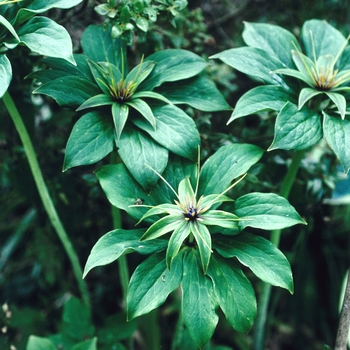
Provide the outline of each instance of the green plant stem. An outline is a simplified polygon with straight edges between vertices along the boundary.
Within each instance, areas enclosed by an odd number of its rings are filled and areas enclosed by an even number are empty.
[[[347,349],[347,345],[350,323],[350,269],[349,271],[344,296],[342,308],[340,316],[339,323],[336,340],[334,350],[345,350]]]
[[[265,341],[265,329],[267,317],[269,302],[271,294],[271,284],[263,283],[261,291],[254,331],[253,350],[263,350]],[[284,178],[280,191],[280,195],[285,198],[288,198],[302,160],[305,154],[305,150],[299,150],[294,153],[292,161]],[[282,230],[273,230],[270,237],[270,241],[278,247],[279,245]]]
[[[29,164],[32,173],[41,199],[50,221],[56,232],[64,248],[71,263],[74,274],[78,284],[83,301],[90,313],[91,310],[90,300],[86,284],[82,277],[82,269],[80,265],[78,257],[70,240],[61,222],[47,188],[30,138],[19,112],[9,92],[7,91],[2,98],[6,108],[14,123],[23,145]]]
[[[130,278],[130,277],[126,255],[123,255],[119,257],[118,262],[120,278],[121,288],[122,286],[123,297],[123,301],[126,306],[126,301],[128,286]],[[122,228],[121,215],[120,209],[116,208],[117,207],[112,206],[112,211],[113,225],[114,229],[117,229]],[[110,163],[113,164],[117,163],[118,157],[117,151],[113,151],[111,154],[110,159]]]

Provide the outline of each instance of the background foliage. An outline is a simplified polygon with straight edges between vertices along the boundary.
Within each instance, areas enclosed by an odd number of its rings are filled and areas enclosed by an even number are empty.
[[[291,263],[294,276],[294,296],[281,289],[273,288],[268,349],[321,349],[324,343],[333,344],[337,326],[339,297],[342,282],[350,261],[350,234],[349,185],[336,158],[327,145],[320,142],[303,161],[289,200],[309,225],[284,230],[280,247]],[[17,349],[24,349],[29,335],[44,336],[62,331],[68,338],[73,335],[63,305],[70,295],[79,295],[69,263],[40,203],[20,141],[1,103],[0,124],[0,303],[8,303],[12,315],[4,311],[0,320],[2,326],[8,325],[7,332],[0,335],[0,349],[14,343]],[[59,108],[51,99],[31,95],[31,80],[23,80],[40,58],[30,54],[24,47],[8,53],[13,67],[13,82],[9,91],[17,101],[35,146],[39,161],[61,218],[76,248],[82,264],[86,261],[92,247],[99,238],[112,227],[112,216],[109,205],[93,173],[97,165],[74,168],[62,173],[65,146],[75,120],[72,112]],[[156,50],[170,48],[186,48],[205,58],[223,50],[242,46],[243,21],[278,24],[299,36],[302,23],[311,18],[325,19],[346,36],[350,31],[349,21],[350,5],[344,0],[303,1],[227,0],[191,1],[187,10],[174,19],[176,28],[161,18],[148,33],[137,37],[130,50],[131,65],[135,66],[141,61],[140,52],[146,57]],[[176,298],[171,299],[159,309],[157,316],[153,313],[126,324],[122,309],[121,289],[116,264],[111,264],[91,271],[86,279],[93,302],[94,326],[84,323],[78,333],[79,339],[97,334],[103,342],[104,349],[112,349],[111,344],[118,342],[127,345],[132,333],[138,348],[144,349],[150,332],[147,328],[149,318],[158,317],[162,335],[161,342],[166,349],[176,324]],[[200,132],[203,157],[207,157],[221,146],[237,140],[267,149],[273,138],[274,123],[268,114],[238,119],[226,126],[231,112],[218,113],[195,111],[190,107],[184,107],[187,114],[193,117]],[[290,151],[276,150],[264,155],[263,160],[255,166],[242,187],[238,186],[234,190],[237,197],[252,191],[277,193],[291,157]],[[77,7],[69,10],[50,10],[47,15],[66,27],[72,36],[76,52],[81,52],[80,41],[81,34],[88,25],[103,22],[102,18],[93,10],[94,2],[86,1]],[[207,69],[230,105],[234,106],[240,96],[255,85],[254,81],[218,62],[212,62]],[[221,320],[213,337],[213,345],[242,350],[250,348],[251,336],[234,332],[227,323]],[[131,271],[144,260],[142,256],[135,255],[129,260]],[[123,228],[134,228],[135,222],[123,215]],[[83,312],[75,299],[70,299],[77,314]],[[257,291],[258,280],[248,272],[248,276]],[[187,349],[194,347],[188,339]],[[97,166],[105,164],[102,159]]]

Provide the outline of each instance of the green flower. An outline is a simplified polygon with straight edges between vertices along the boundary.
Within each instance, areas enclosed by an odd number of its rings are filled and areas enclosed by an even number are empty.
[[[161,175],[157,173],[160,178],[165,182],[176,196],[175,204],[168,203],[155,206],[146,212],[139,222],[151,216],[167,214],[155,222],[150,226],[141,238],[141,240],[151,240],[172,232],[169,242],[166,257],[167,266],[170,269],[172,262],[178,253],[184,241],[188,238],[190,246],[196,241],[199,251],[203,270],[206,274],[212,251],[211,235],[207,226],[218,226],[222,228],[232,229],[234,232],[238,230],[238,222],[240,219],[234,214],[221,210],[211,209],[215,205],[217,206],[224,202],[233,202],[233,199],[223,195],[243,179],[245,175],[231,185],[220,194],[212,194],[198,197],[198,193],[199,177],[200,171],[198,166],[196,190],[193,190],[189,177],[184,178],[179,184],[177,193],[171,186]]]
[[[129,109],[132,108],[139,112],[152,126],[155,131],[156,127],[156,119],[150,107],[142,98],[153,98],[171,104],[169,100],[158,93],[153,91],[141,90],[137,92],[139,86],[151,73],[156,63],[152,61],[143,62],[143,58],[140,64],[130,71],[130,72],[125,78],[124,63],[122,59],[122,71],[114,64],[107,62],[101,62],[97,63],[90,60],[88,61],[91,72],[97,84],[103,93],[94,96],[86,100],[77,110],[78,111],[94,107],[106,105],[111,105],[111,111],[118,140],[119,139],[126,123],[129,113]],[[124,57],[122,53],[121,57]]]
[[[324,94],[333,102],[342,118],[343,120],[345,118],[346,108],[346,98],[338,92],[350,92],[350,86],[343,86],[350,81],[350,70],[340,70],[335,68],[337,63],[348,43],[349,36],[336,55],[328,54],[316,57],[315,45],[312,30],[309,34],[312,44],[313,60],[312,60],[297,49],[292,51],[292,58],[298,70],[286,68],[276,70],[272,73],[278,73],[290,76],[298,79],[306,83],[309,87],[302,88],[299,94],[298,110],[300,110],[306,102],[317,95]]]

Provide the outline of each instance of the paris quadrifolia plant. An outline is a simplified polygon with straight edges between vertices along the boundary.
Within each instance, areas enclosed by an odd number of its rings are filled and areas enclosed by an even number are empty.
[[[224,51],[211,57],[218,58],[236,69],[245,73],[264,84],[249,91],[242,96],[237,103],[229,122],[247,115],[269,111],[276,111],[275,136],[268,150],[283,149],[305,150],[316,144],[324,137],[340,161],[346,174],[350,168],[350,149],[347,145],[350,132],[349,108],[350,74],[350,50],[348,44],[349,37],[345,37],[327,22],[315,19],[304,22],[301,32],[302,49],[294,35],[288,31],[276,25],[252,23],[245,23],[243,38],[248,46]]]
[[[96,172],[100,183],[111,204],[129,213],[141,228],[127,230],[119,229],[106,233],[93,247],[85,267],[84,276],[94,267],[109,264],[124,255],[134,252],[151,255],[136,268],[130,280],[127,297],[127,316],[129,320],[149,312],[164,303],[169,294],[182,285],[181,318],[194,342],[201,348],[207,344],[214,333],[218,320],[216,311],[219,306],[231,326],[241,332],[249,331],[256,315],[256,299],[252,285],[243,272],[238,262],[250,268],[257,277],[270,284],[284,288],[293,293],[293,281],[290,266],[286,258],[276,246],[260,236],[245,231],[247,227],[269,230],[305,223],[286,199],[274,194],[260,193],[250,193],[234,199],[228,194],[244,183],[246,174],[264,153],[259,147],[247,144],[232,144],[222,147],[205,161],[201,169],[198,158],[197,164],[174,155],[162,174],[155,171],[159,180],[151,192],[147,193],[131,176],[123,164],[105,165]]]

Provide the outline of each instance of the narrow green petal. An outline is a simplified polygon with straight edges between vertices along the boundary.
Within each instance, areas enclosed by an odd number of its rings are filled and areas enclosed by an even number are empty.
[[[78,107],[76,111],[78,111],[89,108],[101,106],[106,105],[112,105],[114,102],[114,98],[113,100],[112,96],[104,94],[100,94],[92,97],[87,100],[81,105]]]
[[[227,212],[219,210],[210,210],[205,213],[206,214],[200,215],[201,223],[204,225],[214,225],[219,226],[225,228],[231,228],[236,229],[238,226],[238,222],[240,218],[234,214]]]
[[[210,232],[206,226],[197,221],[195,222],[190,222],[191,230],[191,231],[194,236],[198,246],[202,265],[203,271],[205,275],[206,273],[212,252],[212,248],[211,250],[212,245]]]
[[[140,240],[148,240],[157,238],[171,231],[174,231],[184,220],[184,219],[183,215],[170,215],[172,216],[167,216],[163,218],[162,218],[150,226],[143,236],[142,236]]]
[[[325,92],[327,95],[332,101],[336,106],[343,120],[345,119],[346,109],[346,100],[344,96],[338,93],[330,92]]]
[[[151,98],[159,100],[169,104],[172,104],[172,102],[162,95],[156,92],[150,91],[138,91],[140,92],[135,92],[132,96],[131,100],[141,98]]]
[[[140,99],[132,99],[129,101],[127,101],[127,104],[137,110],[152,126],[155,131],[156,129],[156,120],[152,111],[150,107],[147,103]]]
[[[315,96],[323,93],[323,91],[319,91],[315,89],[306,87],[302,89],[299,95],[298,107],[299,111],[307,101],[308,101]]]
[[[172,262],[177,255],[184,241],[189,235],[191,231],[188,221],[183,221],[174,231],[170,238],[168,245],[168,248],[166,254],[166,260],[168,269],[170,270]]]
[[[182,212],[177,205],[171,204],[166,204],[163,204],[153,207],[144,214],[137,224],[138,224],[148,217],[155,215],[164,214],[168,214],[172,215],[181,214]]]
[[[221,195],[219,196],[216,194],[211,194],[213,195],[209,195],[202,197],[202,199],[200,201],[200,208],[208,208],[208,209],[213,205],[218,203],[227,202],[233,202],[235,201],[231,198],[225,195]]]
[[[179,198],[181,203],[185,205],[185,206],[190,205],[194,205],[195,200],[194,197],[194,192],[192,186],[188,177],[186,177],[179,183],[178,192]]]
[[[125,104],[113,103],[112,106],[112,114],[116,132],[117,138],[118,139],[119,139],[126,122],[128,117],[129,111],[129,107]]]
[[[274,73],[281,74],[293,77],[303,81],[307,84],[312,87],[314,86],[314,83],[309,76],[302,73],[297,70],[282,68],[283,69],[278,69],[272,72]]]

